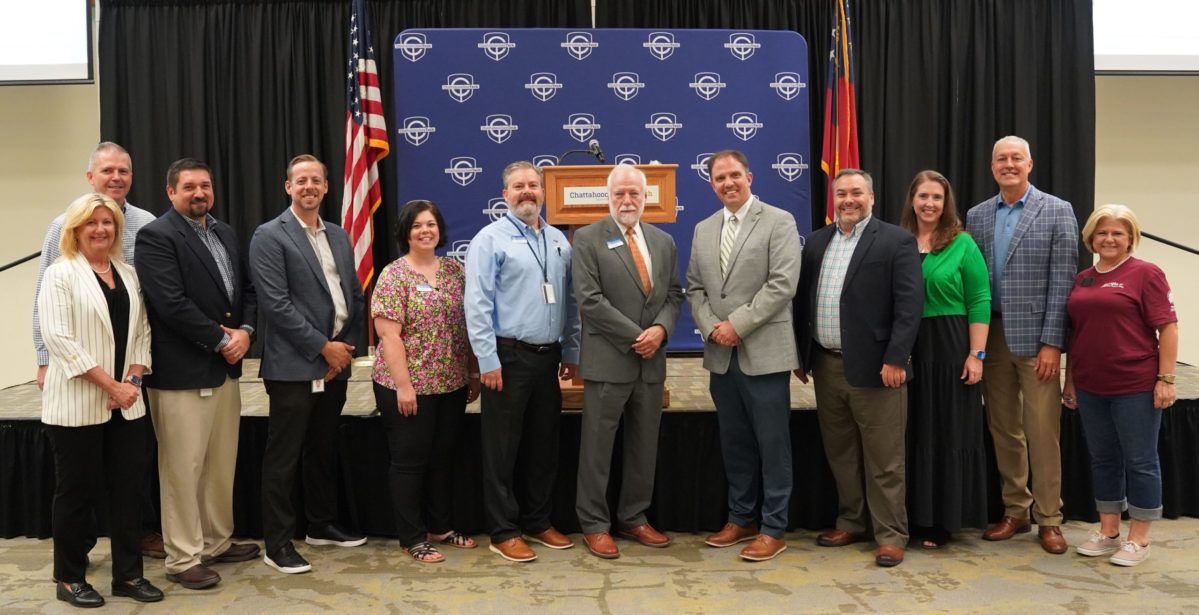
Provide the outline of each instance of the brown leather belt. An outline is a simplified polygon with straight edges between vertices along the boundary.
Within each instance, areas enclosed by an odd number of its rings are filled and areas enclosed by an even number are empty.
[[[544,345],[532,344],[518,340],[513,338],[497,337],[496,340],[499,345],[518,348],[539,354],[543,354],[559,350],[562,345],[558,342]]]

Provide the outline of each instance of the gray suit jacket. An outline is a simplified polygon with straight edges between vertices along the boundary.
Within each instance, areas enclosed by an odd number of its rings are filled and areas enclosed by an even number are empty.
[[[316,254],[304,230],[289,208],[276,218],[263,224],[256,230],[250,245],[250,266],[252,278],[259,293],[259,313],[263,319],[257,336],[263,341],[260,375],[264,380],[307,381],[322,377],[329,368],[321,353],[324,344],[331,339],[335,315],[335,310],[326,279]],[[348,310],[348,317],[336,340],[358,346],[365,329],[365,300],[355,272],[352,249],[346,232],[340,227],[326,221],[326,233],[340,276],[340,287],[334,291],[343,293]],[[351,372],[347,367],[335,379],[347,379]]]
[[[714,373],[723,374],[727,372],[732,348],[712,343],[709,338],[717,322],[729,320],[742,340],[738,350],[738,360],[741,371],[750,376],[794,370],[799,365],[793,331],[791,302],[796,292],[800,270],[801,249],[795,219],[790,213],[761,202],[754,197],[731,252],[727,279],[721,275],[719,250],[724,214],[718,211],[695,226],[687,278],[687,290],[693,318],[705,340],[704,367]]]
[[[615,220],[609,216],[577,231],[574,236],[572,269],[575,294],[582,319],[582,333],[580,367],[582,377],[587,380],[607,382],[664,382],[666,370],[664,345],[650,360],[643,360],[630,347],[643,330],[655,324],[663,325],[669,338],[675,327],[683,299],[677,267],[677,250],[673,237],[648,223],[640,223],[651,261],[652,292],[646,296],[627,241]],[[620,246],[609,248],[609,240],[620,239]]]

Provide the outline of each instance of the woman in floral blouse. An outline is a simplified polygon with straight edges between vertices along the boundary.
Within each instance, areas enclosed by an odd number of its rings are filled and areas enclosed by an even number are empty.
[[[445,221],[434,202],[414,199],[401,208],[396,236],[402,256],[381,271],[372,299],[372,314],[379,342],[373,374],[375,399],[386,429],[391,460],[389,478],[399,537],[406,552],[418,562],[432,563],[444,560],[436,545],[475,548],[475,541],[451,528],[454,452],[466,404],[478,397],[480,384],[477,364],[468,342],[463,308],[464,268],[454,257],[437,257],[434,250],[446,244]]]

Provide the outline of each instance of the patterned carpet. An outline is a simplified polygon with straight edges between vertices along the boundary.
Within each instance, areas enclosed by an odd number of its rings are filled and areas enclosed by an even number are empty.
[[[145,606],[123,598],[110,599],[108,612],[170,613],[401,613],[528,614],[843,613],[1199,613],[1199,519],[1181,519],[1156,524],[1152,558],[1138,568],[1119,568],[1100,558],[1084,558],[1072,552],[1057,557],[1043,552],[1029,533],[999,544],[982,541],[974,531],[936,552],[909,551],[905,563],[890,570],[873,565],[873,544],[864,543],[841,548],[819,548],[808,531],[789,534],[790,548],[773,561],[750,565],[736,557],[737,548],[715,549],[704,546],[699,535],[674,535],[674,544],[666,549],[652,549],[618,539],[624,555],[618,560],[599,560],[579,546],[562,552],[538,547],[539,560],[529,564],[508,563],[488,551],[485,544],[471,551],[450,550],[441,564],[417,564],[401,552],[396,542],[373,538],[366,546],[353,549],[296,545],[315,567],[310,574],[285,576],[256,560],[219,566],[224,581],[212,589],[192,592],[165,581],[161,562],[146,560],[146,576],[168,593],[165,602]],[[0,541],[0,613],[73,613],[73,609],[53,599],[50,540],[13,539]],[[110,566],[107,541],[102,539],[92,555],[91,581],[108,599]],[[1064,533],[1072,545],[1084,540],[1088,526],[1068,523]]]

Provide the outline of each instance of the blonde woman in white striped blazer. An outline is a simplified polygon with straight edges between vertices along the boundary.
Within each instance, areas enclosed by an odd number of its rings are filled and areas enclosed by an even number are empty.
[[[107,490],[113,558],[113,594],[148,602],[162,600],[162,593],[144,578],[140,550],[141,519],[140,494],[147,465],[145,404],[140,391],[140,380],[150,367],[150,331],[136,272],[121,260],[121,232],[125,221],[118,205],[107,196],[91,193],[76,199],[66,210],[60,244],[62,257],[46,269],[38,302],[43,335],[50,359],[42,395],[42,419],[54,450],[56,482],[52,521],[57,598],[77,606],[99,606],[105,601],[86,581],[89,514],[101,489]]]

